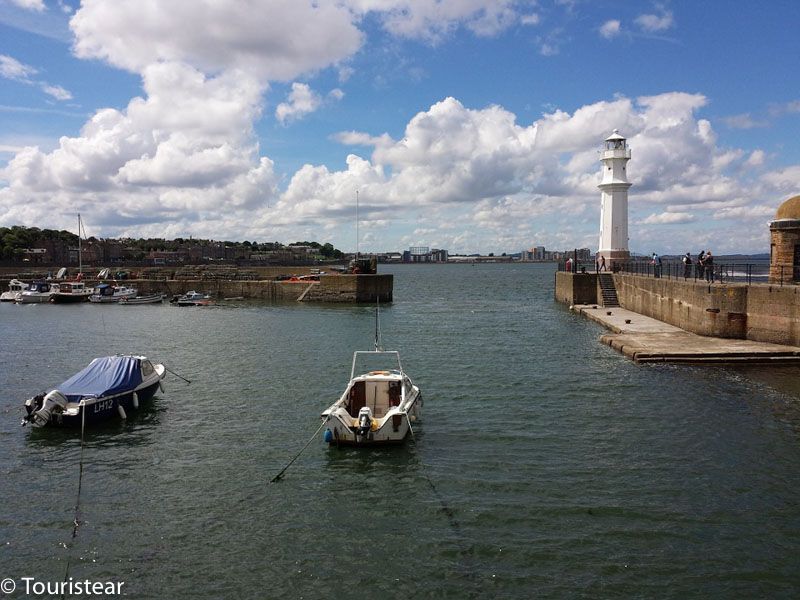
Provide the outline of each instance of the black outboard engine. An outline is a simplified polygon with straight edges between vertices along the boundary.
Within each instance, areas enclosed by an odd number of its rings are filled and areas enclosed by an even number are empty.
[[[53,412],[62,412],[67,406],[68,400],[62,393],[57,390],[53,390],[44,396],[39,395],[27,400],[25,406],[28,413],[24,420],[31,423],[36,427],[41,427],[46,425],[50,420]]]
[[[369,433],[371,429],[372,421],[371,409],[365,406],[360,409],[358,418],[357,435],[361,436],[365,436]]]

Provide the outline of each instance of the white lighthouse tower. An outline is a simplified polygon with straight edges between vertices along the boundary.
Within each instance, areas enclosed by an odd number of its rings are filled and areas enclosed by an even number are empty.
[[[599,187],[601,191],[601,222],[597,258],[599,262],[601,256],[605,257],[606,268],[611,270],[614,264],[627,261],[630,257],[628,246],[628,190],[632,184],[627,179],[626,166],[631,157],[630,150],[627,146],[625,138],[615,129],[610,137],[605,140],[601,161],[603,165],[603,176]]]

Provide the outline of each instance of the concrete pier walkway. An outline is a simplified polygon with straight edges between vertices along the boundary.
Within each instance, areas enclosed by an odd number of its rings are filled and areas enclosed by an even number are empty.
[[[574,305],[570,309],[594,320],[614,332],[601,336],[600,341],[619,351],[636,362],[711,363],[800,363],[800,347],[752,341],[741,339],[731,339],[701,336],[643,315],[618,307],[602,307],[598,305]]]

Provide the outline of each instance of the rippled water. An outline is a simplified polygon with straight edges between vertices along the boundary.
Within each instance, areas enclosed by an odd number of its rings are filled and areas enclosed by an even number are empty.
[[[711,368],[636,365],[597,341],[601,329],[553,302],[553,269],[547,265],[395,266],[395,303],[382,308],[383,345],[400,350],[405,368],[423,391],[426,406],[414,441],[404,447],[374,451],[329,449],[316,439],[278,483],[269,483],[319,427],[318,415],[346,386],[352,351],[371,348],[374,320],[372,307],[236,303],[214,308],[0,305],[0,577],[63,580],[68,559],[74,579],[125,581],[124,592],[135,598],[320,598],[343,594],[366,598],[565,598],[667,598],[796,597],[800,586],[800,388],[797,368]],[[79,535],[71,542],[81,437],[73,432],[20,429],[23,399],[65,379],[97,356],[119,352],[144,353],[193,382],[168,375],[163,393],[133,419],[94,430],[86,438]]]

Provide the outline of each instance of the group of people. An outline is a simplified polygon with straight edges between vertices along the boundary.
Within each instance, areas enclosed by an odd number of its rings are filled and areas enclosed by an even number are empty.
[[[711,250],[702,250],[698,253],[695,265],[696,279],[705,279],[710,282],[714,282],[714,273],[713,256]],[[691,277],[692,259],[688,251],[682,259],[684,266],[684,279]]]

